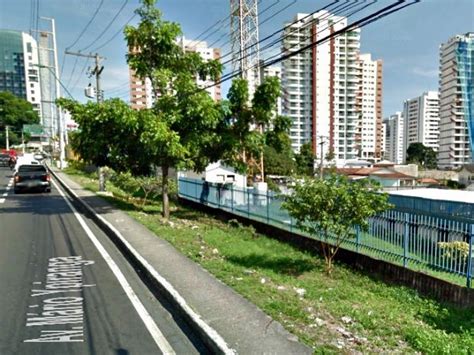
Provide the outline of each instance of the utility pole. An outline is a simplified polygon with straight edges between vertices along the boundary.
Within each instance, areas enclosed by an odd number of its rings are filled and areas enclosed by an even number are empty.
[[[6,132],[6,150],[9,150],[9,126],[7,125],[5,126]]]
[[[89,58],[93,58],[95,61],[95,66],[91,73],[93,75],[95,75],[96,81],[96,99],[98,104],[102,103],[103,97],[100,87],[100,76],[104,68],[100,63],[101,60],[105,59],[104,57],[100,57],[97,53],[95,54],[89,53],[91,54],[84,54],[79,52],[75,52],[65,51],[66,54],[72,55]],[[105,179],[103,171],[103,167],[99,166],[98,168],[99,176],[99,191],[105,191]]]

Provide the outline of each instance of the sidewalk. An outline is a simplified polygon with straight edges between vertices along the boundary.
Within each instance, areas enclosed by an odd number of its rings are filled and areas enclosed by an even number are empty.
[[[278,323],[255,306],[211,275],[199,265],[190,260],[180,253],[168,242],[156,236],[145,227],[92,192],[85,190],[66,175],[56,169],[51,169],[66,190],[83,204],[93,214],[96,221],[106,233],[124,247],[126,253],[151,280],[158,289],[162,291],[188,321],[195,331],[202,335],[205,342],[217,353],[262,354],[312,354],[312,349],[298,342],[297,337],[289,333]]]

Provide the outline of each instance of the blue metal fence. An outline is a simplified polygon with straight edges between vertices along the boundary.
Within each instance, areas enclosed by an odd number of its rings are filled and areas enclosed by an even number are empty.
[[[408,213],[406,203],[399,208],[395,200],[390,200],[397,207],[393,210],[387,211],[370,219],[370,227],[368,232],[361,232],[356,227],[355,238],[343,241],[342,247],[363,254],[368,255],[413,269],[424,272],[429,272],[443,278],[459,283],[464,280],[467,287],[471,287],[474,266],[473,262],[474,222],[418,213]],[[319,240],[319,236],[309,235],[297,229],[296,224],[287,211],[281,208],[282,200],[278,195],[270,191],[264,194],[258,192],[251,188],[245,189],[234,188],[232,184],[215,184],[193,179],[179,178],[179,193],[180,197],[213,207],[222,209],[226,211]]]

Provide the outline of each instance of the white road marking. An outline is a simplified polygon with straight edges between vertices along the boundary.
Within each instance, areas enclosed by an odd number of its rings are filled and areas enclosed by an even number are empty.
[[[117,265],[87,225],[82,217],[72,205],[55,181],[52,182],[60,194],[64,199],[72,211],[74,215],[89,238],[102,256],[117,279],[140,317],[160,350],[165,354],[175,354],[175,352],[162,333],[151,316],[145,308],[134,291]]]
[[[0,199],[0,204],[1,204],[5,203],[6,199],[7,198],[4,198],[8,196],[8,192],[11,188],[13,183],[13,179],[10,179],[7,186],[6,185],[5,191],[7,191],[2,194],[2,197],[5,197]]]

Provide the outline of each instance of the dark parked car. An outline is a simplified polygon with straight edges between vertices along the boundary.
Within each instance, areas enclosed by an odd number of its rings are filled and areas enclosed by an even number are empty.
[[[18,193],[25,190],[33,190],[37,189],[46,192],[51,192],[51,178],[45,166],[41,165],[22,165],[18,167],[18,171],[15,173],[14,180],[14,193]]]
[[[8,154],[0,153],[0,166],[9,166],[10,155]]]

